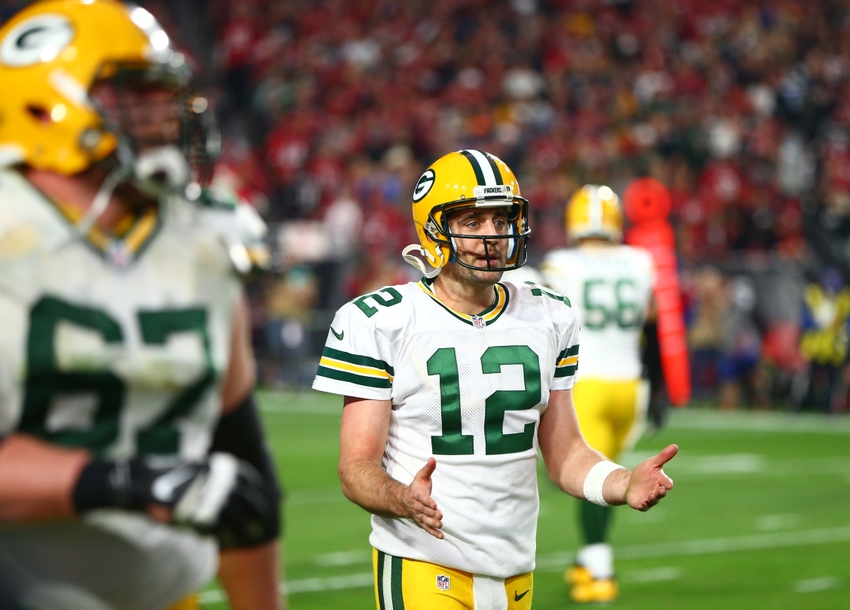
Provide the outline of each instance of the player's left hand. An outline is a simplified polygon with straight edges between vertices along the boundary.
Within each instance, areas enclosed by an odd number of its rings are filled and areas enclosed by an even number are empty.
[[[679,449],[677,445],[671,444],[664,449],[658,454],[642,462],[634,469],[626,489],[625,498],[628,505],[635,509],[642,511],[648,510],[659,502],[673,487],[673,480],[663,472],[663,466],[677,454]]]

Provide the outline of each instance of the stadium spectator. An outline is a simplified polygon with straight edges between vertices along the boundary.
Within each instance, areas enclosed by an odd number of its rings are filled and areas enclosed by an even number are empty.
[[[713,267],[707,267],[696,272],[693,278],[694,290],[691,319],[688,331],[688,342],[691,355],[694,396],[701,399],[714,395],[719,383],[719,363],[723,340],[724,317],[727,309],[726,279],[718,269]]]
[[[756,295],[752,280],[744,276],[736,276],[729,279],[724,286],[725,306],[722,318],[722,334],[720,356],[718,367],[719,383],[719,405],[721,409],[736,409],[741,406],[743,398],[748,398],[747,403],[763,408],[768,405],[769,398],[766,394],[765,380],[761,366],[762,332],[754,318],[754,312]]]
[[[802,312],[803,319],[800,346],[801,353],[809,364],[808,377],[808,391],[800,407],[812,405],[816,410],[827,413],[841,413],[847,409],[847,394],[846,365],[848,361],[848,330],[850,326],[850,289],[845,285],[842,275],[833,267],[828,267],[817,280],[810,283],[806,288]]]
[[[267,339],[270,358],[266,381],[273,388],[301,389],[304,383],[306,373],[304,364],[307,359],[309,344],[309,329],[314,308],[318,298],[318,283],[312,269],[304,264],[295,264],[279,277],[271,276],[266,278],[265,310]]]

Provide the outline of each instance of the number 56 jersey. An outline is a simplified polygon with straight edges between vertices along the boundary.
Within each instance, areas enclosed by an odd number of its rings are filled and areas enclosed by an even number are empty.
[[[540,268],[544,276],[546,285],[569,297],[582,312],[583,337],[582,369],[578,379],[595,378],[618,380],[632,380],[641,377],[640,339],[650,303],[655,275],[654,265],[650,254],[645,250],[625,245],[610,246],[585,246],[576,248],[555,250],[547,255]]]
[[[372,516],[371,545],[385,553],[503,579],[533,570],[538,509],[537,467],[537,427],[553,390],[571,389],[577,367],[580,320],[567,298],[534,285],[495,284],[493,306],[475,317],[451,310],[437,299],[427,279],[416,283],[387,287],[347,303],[335,315],[313,387],[318,390],[359,398],[392,401],[392,411],[383,464],[388,474],[406,486],[432,455],[436,459],[432,495],[443,514],[443,541],[432,537],[410,520]]]

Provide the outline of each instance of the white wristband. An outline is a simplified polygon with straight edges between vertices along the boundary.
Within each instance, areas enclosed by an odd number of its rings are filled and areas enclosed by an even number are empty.
[[[595,464],[588,473],[583,486],[583,492],[587,500],[595,504],[602,506],[609,506],[603,496],[603,486],[606,478],[614,471],[625,467],[610,461],[604,460]]]

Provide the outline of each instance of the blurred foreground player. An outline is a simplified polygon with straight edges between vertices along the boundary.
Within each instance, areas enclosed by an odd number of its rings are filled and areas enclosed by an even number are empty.
[[[279,493],[252,397],[255,375],[239,272],[249,270],[253,256],[261,255],[262,221],[243,206],[221,203],[203,188],[213,147],[205,129],[205,99],[191,95],[191,71],[150,12],[111,0],[56,0],[34,3],[0,28],[0,384],[0,549],[28,609],[141,610],[198,608],[195,593],[218,573],[235,610],[280,609],[278,553]]]

